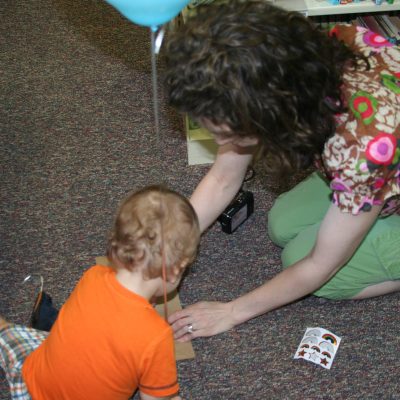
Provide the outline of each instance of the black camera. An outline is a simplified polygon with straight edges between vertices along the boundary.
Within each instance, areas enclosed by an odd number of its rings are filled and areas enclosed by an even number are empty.
[[[223,232],[231,234],[245,221],[250,217],[254,210],[254,196],[250,191],[246,191],[240,190],[236,196],[233,200],[224,211],[218,218],[219,223],[220,222]]]

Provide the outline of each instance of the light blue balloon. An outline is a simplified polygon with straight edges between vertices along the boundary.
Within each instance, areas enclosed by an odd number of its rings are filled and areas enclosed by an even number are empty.
[[[105,0],[114,7],[129,20],[137,24],[150,27],[155,29],[159,26],[169,21],[179,14],[180,11],[188,4],[190,0]]]

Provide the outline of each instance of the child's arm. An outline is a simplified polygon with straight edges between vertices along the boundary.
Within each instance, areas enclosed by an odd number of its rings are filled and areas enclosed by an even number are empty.
[[[182,400],[179,396],[179,386],[177,376],[176,363],[173,338],[171,330],[164,321],[159,321],[158,331],[160,332],[151,339],[152,344],[147,346],[148,348],[142,356],[142,360],[140,372],[140,379],[138,383],[140,398],[142,400]]]

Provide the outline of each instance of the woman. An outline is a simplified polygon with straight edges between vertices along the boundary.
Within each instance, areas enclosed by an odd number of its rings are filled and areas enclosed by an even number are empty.
[[[192,195],[191,201],[198,215],[202,231],[212,224],[233,198],[240,187],[246,171],[256,152],[263,158],[272,173],[282,175],[314,165],[318,167],[318,171],[287,193],[278,198],[268,216],[268,226],[271,239],[283,248],[282,257],[283,271],[256,289],[227,303],[203,302],[192,305],[172,315],[170,319],[177,340],[187,341],[197,337],[218,334],[250,319],[310,294],[333,299],[361,299],[400,290],[400,84],[400,50],[386,40],[363,28],[336,25],[329,34],[318,31],[309,20],[297,13],[285,11],[263,1],[231,1],[223,5],[206,6],[177,31],[170,34],[167,50],[167,80],[171,105],[187,113],[212,133],[219,147],[215,162]]]

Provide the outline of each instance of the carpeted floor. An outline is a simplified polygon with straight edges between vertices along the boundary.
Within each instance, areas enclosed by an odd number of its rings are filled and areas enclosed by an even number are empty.
[[[0,13],[1,152],[0,213],[0,314],[17,323],[27,323],[36,285],[21,282],[29,274],[38,273],[44,276],[46,289],[58,305],[63,303],[84,270],[93,264],[95,256],[104,254],[106,236],[117,204],[128,191],[155,182],[163,182],[186,195],[190,193],[209,166],[188,166],[181,117],[167,106],[160,81],[160,97],[162,144],[160,151],[154,132],[148,30],[129,23],[101,0],[21,0],[3,2]],[[399,293],[385,297],[357,302],[333,302],[311,297],[250,321],[224,334],[193,341],[196,359],[177,363],[183,399],[400,399],[399,322]],[[180,296],[184,305],[205,299],[228,301],[256,287],[280,270],[280,250],[269,241],[266,230],[267,211],[276,196],[275,187],[259,167],[256,178],[246,186],[255,193],[256,213],[233,235],[223,234],[217,223],[204,235],[198,260],[181,285]],[[343,338],[331,371],[292,357],[306,328],[320,325]],[[9,399],[5,379],[1,373],[0,400]],[[161,59],[159,69],[162,76]]]

